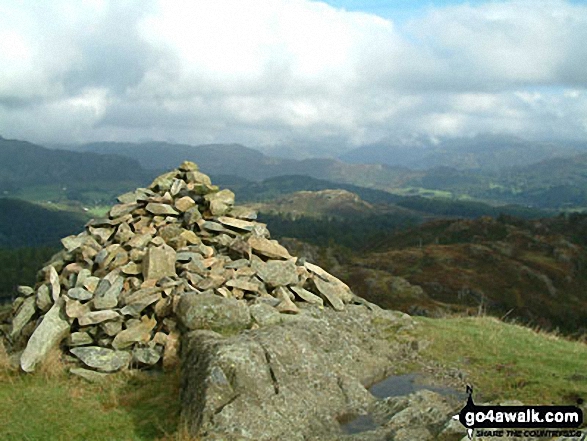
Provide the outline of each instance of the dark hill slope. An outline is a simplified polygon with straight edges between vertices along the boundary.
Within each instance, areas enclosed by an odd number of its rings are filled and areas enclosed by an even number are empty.
[[[93,153],[48,149],[25,141],[9,140],[0,137],[0,189],[9,189],[15,186],[25,186],[55,184],[77,184],[91,182],[118,181],[131,181],[144,179],[144,172],[138,162],[126,157],[112,154],[104,155]]]
[[[25,201],[12,199],[0,199],[0,248],[13,247],[28,247],[54,245],[59,244],[59,240],[63,237],[73,234],[82,228],[87,219],[83,214],[47,209]]]

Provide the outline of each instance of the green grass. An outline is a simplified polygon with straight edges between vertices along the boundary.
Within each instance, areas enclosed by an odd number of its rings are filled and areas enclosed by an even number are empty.
[[[60,363],[51,362],[58,365],[28,376],[5,368],[0,370],[0,439],[23,440],[167,440],[188,439],[178,432],[179,410],[179,372],[161,374],[133,373],[121,373],[111,376],[105,383],[95,384],[67,374]]]
[[[571,341],[555,335],[536,331],[519,325],[505,323],[491,317],[478,317],[435,319],[418,317],[417,336],[432,343],[422,352],[423,359],[436,361],[448,368],[457,368],[466,372],[468,380],[484,400],[517,399],[527,404],[575,404],[578,398],[587,399],[587,343],[576,341]]]

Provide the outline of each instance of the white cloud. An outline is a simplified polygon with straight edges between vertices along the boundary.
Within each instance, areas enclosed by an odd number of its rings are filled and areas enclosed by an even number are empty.
[[[560,0],[489,2],[476,6],[432,7],[402,26],[372,14],[344,11],[313,0],[132,0],[128,1],[102,0],[36,2],[32,0],[6,0],[0,6],[0,130],[1,135],[42,142],[61,142],[106,139],[138,140],[146,138],[169,139],[184,142],[242,142],[253,146],[289,142],[310,143],[356,144],[396,135],[462,136],[483,132],[503,132],[532,136],[587,138],[587,70],[587,8]]]

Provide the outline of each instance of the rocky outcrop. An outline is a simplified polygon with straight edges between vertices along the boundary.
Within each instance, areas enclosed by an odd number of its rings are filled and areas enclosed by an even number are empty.
[[[338,434],[343,435],[337,417],[351,413],[364,413],[376,400],[365,387],[394,367],[394,361],[404,357],[413,350],[406,332],[413,326],[412,319],[404,313],[385,311],[372,306],[348,305],[343,313],[310,304],[301,304],[299,315],[274,314],[274,321],[256,329],[229,336],[210,331],[197,330],[184,335],[182,404],[183,416],[191,434],[206,439],[239,440],[318,440]]]
[[[345,284],[320,268],[293,256],[271,236],[265,225],[255,221],[257,215],[246,208],[234,206],[234,195],[229,189],[219,190],[192,162],[184,162],[179,168],[156,178],[150,186],[118,196],[119,203],[110,208],[107,218],[91,220],[82,233],[62,238],[63,250],[55,255],[39,273],[38,282],[35,287],[20,287],[9,320],[1,328],[12,352],[22,351],[20,367],[30,373],[52,348],[59,345],[78,360],[80,366],[71,371],[89,377],[88,370],[107,373],[130,367],[172,366],[178,359],[179,334],[183,331],[202,329],[229,334],[279,321],[279,314],[298,314],[301,304],[309,303],[342,311],[351,303],[361,302]]]

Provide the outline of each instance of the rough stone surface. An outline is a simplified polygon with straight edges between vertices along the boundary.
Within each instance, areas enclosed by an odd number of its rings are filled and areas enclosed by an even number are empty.
[[[71,353],[80,359],[86,365],[104,372],[113,372],[127,366],[130,361],[131,356],[128,352],[122,351],[117,351],[101,347],[93,346],[88,347],[78,347],[70,349]]]
[[[164,245],[160,247],[149,247],[143,261],[143,276],[145,280],[150,279],[158,280],[164,277],[176,275],[175,267],[176,253],[172,248],[167,245]]]
[[[58,300],[45,315],[39,326],[35,330],[30,338],[26,347],[21,356],[20,363],[21,368],[26,372],[32,372],[37,364],[42,361],[50,350],[58,345],[68,334],[70,327],[63,312],[63,302]]]
[[[198,294],[193,292],[191,293],[186,293],[180,298],[177,310],[178,317],[182,324],[188,329],[209,329],[222,332],[232,332],[244,329],[248,327],[251,321],[250,313],[246,303],[233,299],[228,299],[212,294]]]
[[[214,332],[202,330],[192,332],[184,336],[184,387],[182,391],[183,418],[192,436],[200,436],[204,439],[249,440],[290,440],[323,439],[328,435],[341,433],[335,417],[349,413],[363,411],[374,402],[374,397],[362,386],[382,377],[392,365],[392,360],[409,346],[408,340],[402,340],[402,328],[410,322],[404,314],[384,311],[374,312],[363,306],[350,305],[343,313],[308,305],[302,308],[299,314],[282,323],[229,337],[224,337]],[[397,341],[384,340],[381,336],[381,329],[396,329]]]

